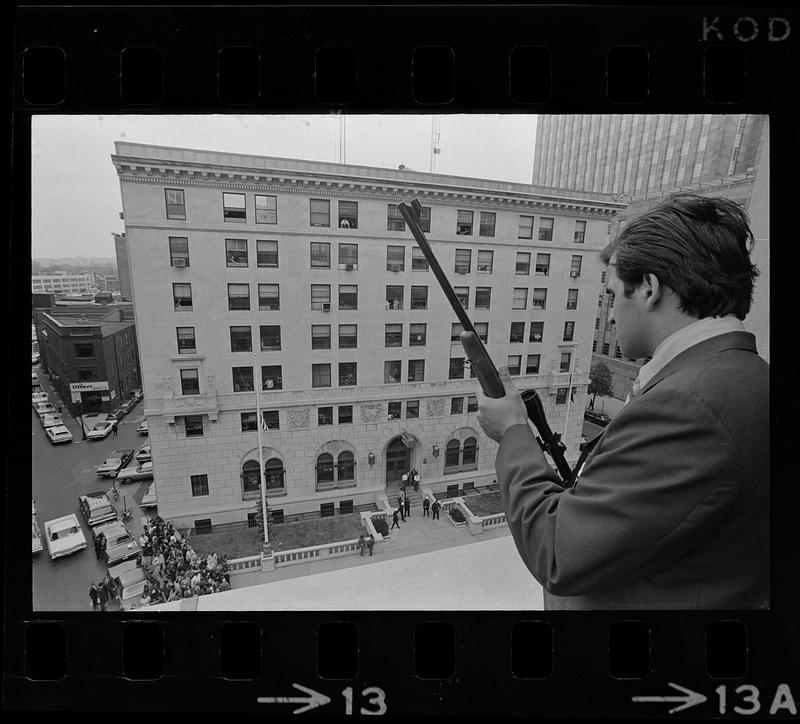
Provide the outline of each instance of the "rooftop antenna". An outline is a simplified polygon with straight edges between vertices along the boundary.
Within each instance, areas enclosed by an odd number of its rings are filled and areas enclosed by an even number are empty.
[[[440,143],[440,133],[441,117],[437,115],[432,115],[431,141],[430,164],[430,173],[436,173],[437,157],[441,152]]]
[[[339,163],[346,164],[346,116],[343,114],[339,114],[339,128],[338,149]]]

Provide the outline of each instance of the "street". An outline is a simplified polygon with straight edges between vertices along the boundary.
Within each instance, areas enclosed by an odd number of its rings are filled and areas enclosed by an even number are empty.
[[[103,560],[97,560],[92,543],[91,533],[78,509],[78,497],[89,492],[111,489],[111,479],[97,477],[94,470],[114,448],[138,449],[148,439],[135,433],[143,411],[141,404],[119,423],[119,436],[110,435],[104,440],[82,441],[79,422],[64,411],[62,418],[73,436],[73,442],[52,446],[32,409],[32,463],[33,499],[36,505],[37,519],[44,539],[45,522],[72,513],[77,515],[87,540],[87,549],[51,561],[43,539],[44,550],[33,556],[33,610],[38,611],[83,611],[92,609],[88,591],[92,581],[99,582],[108,571]],[[111,501],[120,512],[123,508],[123,495],[134,516],[127,525],[136,538],[141,532],[140,518],[142,514],[137,504],[150,481],[121,484],[119,501]],[[58,400],[45,374],[40,371],[40,383],[56,407]],[[108,610],[115,610],[118,604],[112,603]]]

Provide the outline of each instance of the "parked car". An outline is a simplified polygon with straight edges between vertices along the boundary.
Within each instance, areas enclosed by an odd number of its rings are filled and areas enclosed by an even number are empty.
[[[49,440],[52,444],[56,444],[70,442],[73,440],[73,436],[66,426],[59,426],[49,427],[44,430]]]
[[[104,439],[109,435],[117,424],[117,420],[105,420],[95,424],[91,430],[87,434],[88,439],[93,440]]]
[[[38,386],[39,382],[38,378],[38,374],[34,372],[32,372],[32,377],[31,375],[32,381],[32,387],[34,386]]]
[[[37,365],[40,361],[40,354],[38,353],[32,353],[32,365]]]
[[[145,435],[148,435],[149,433],[148,421],[144,418],[140,423],[137,428],[137,433]]]
[[[102,523],[117,519],[118,516],[105,491],[96,491],[85,494],[79,497],[79,508],[84,518],[89,526],[93,527]]]
[[[134,457],[139,463],[148,462],[152,460],[151,453],[151,448],[149,442],[141,447]]]
[[[129,482],[151,478],[154,477],[153,464],[151,461],[141,463],[133,467],[124,468],[117,474],[117,482]]]
[[[126,526],[121,521],[115,520],[92,528],[92,537],[94,542],[102,532],[106,539],[105,553],[108,566],[112,566],[126,560],[138,558],[141,554],[140,546]]]
[[[40,553],[43,549],[43,546],[41,532],[37,520],[36,515],[35,502],[32,501],[32,554]]]
[[[586,410],[584,413],[584,419],[603,427],[607,426],[610,423],[611,419],[608,415],[602,412],[598,412],[593,410]]]
[[[106,414],[106,420],[112,420],[119,421],[123,419],[126,413],[121,408],[117,408],[117,409],[111,412]]]
[[[40,419],[47,414],[57,414],[57,409],[48,401],[36,403],[35,410]]]
[[[46,429],[50,427],[64,426],[62,418],[57,414],[47,414],[41,417],[41,422],[44,428]]]
[[[87,542],[76,515],[74,513],[49,521],[45,522],[45,535],[49,554],[52,559],[72,554],[86,548]]]
[[[134,560],[128,560],[108,568],[109,574],[116,584],[117,595],[120,605],[123,610],[135,609],[141,605],[141,599],[147,580],[146,571]]]
[[[44,430],[46,436],[47,434],[47,439],[54,445],[64,442],[72,442],[72,433],[63,425],[58,425],[55,427],[49,427]]]
[[[156,483],[154,481],[149,484],[146,490],[139,505],[143,509],[151,507],[157,507]]]
[[[136,399],[138,401],[137,402],[142,400],[143,398],[143,390],[141,389],[134,389],[131,393],[132,398]]]
[[[32,392],[32,406],[35,411],[37,404],[49,401],[47,393],[41,391]]]
[[[96,475],[107,477],[114,477],[132,458],[135,451],[131,449],[123,449],[119,450],[113,450],[109,456],[96,470]]]
[[[124,402],[120,405],[119,409],[126,415],[132,410],[136,403],[132,400],[128,401]]]

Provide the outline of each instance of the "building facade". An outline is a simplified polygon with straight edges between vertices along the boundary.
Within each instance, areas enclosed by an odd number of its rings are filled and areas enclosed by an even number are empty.
[[[52,293],[56,294],[79,293],[89,292],[95,289],[95,277],[93,273],[75,274],[64,274],[36,275],[31,276],[32,286],[32,293]]]
[[[534,156],[533,183],[565,189],[600,191],[635,198],[647,194],[699,183],[716,182],[724,178],[753,172],[757,164],[759,145],[768,120],[765,115],[742,114],[714,115],[710,114],[602,115],[541,115],[538,120]]]
[[[539,390],[552,428],[563,434],[571,456],[577,457],[594,329],[599,250],[607,243],[610,216],[623,207],[602,194],[548,195],[526,185],[376,168],[219,153],[117,142],[113,161],[119,175],[153,461],[157,471],[160,514],[182,526],[200,528],[249,520],[260,497],[258,426],[262,424],[264,476],[272,520],[311,512],[326,515],[372,506],[412,466],[434,491],[493,482],[496,444],[483,436],[475,418],[477,384],[465,363],[457,321],[397,209],[398,202],[419,198],[431,245],[497,364],[508,364],[520,387]]]
[[[121,293],[121,299],[124,301],[133,301],[131,286],[130,271],[127,246],[127,239],[125,233],[118,234],[112,233],[114,242],[118,275],[117,288]]]

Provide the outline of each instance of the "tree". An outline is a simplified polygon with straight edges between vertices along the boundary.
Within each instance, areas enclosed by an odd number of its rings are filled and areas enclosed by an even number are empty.
[[[264,535],[264,522],[262,504],[260,498],[255,507],[255,527],[257,527],[259,531],[260,535],[263,541]],[[270,532],[269,523],[269,519],[267,522],[268,529],[268,533]],[[267,514],[269,517],[269,510]]]
[[[598,394],[601,396],[610,396],[613,391],[613,379],[612,374],[608,367],[603,363],[599,362],[592,367],[589,374],[590,381],[588,387],[588,393],[593,395],[590,407],[594,408],[595,399]]]

